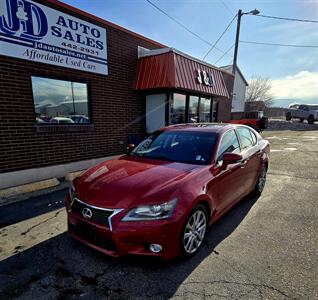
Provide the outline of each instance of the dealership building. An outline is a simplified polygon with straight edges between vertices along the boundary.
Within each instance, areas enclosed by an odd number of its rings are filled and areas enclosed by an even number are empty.
[[[231,115],[231,102],[234,77],[230,72],[220,69],[188,55],[121,27],[55,0],[0,0],[0,173],[0,189],[55,177],[63,177],[65,173],[81,170],[125,151],[123,145],[128,141],[135,141],[163,126],[180,123],[207,122],[227,122]]]

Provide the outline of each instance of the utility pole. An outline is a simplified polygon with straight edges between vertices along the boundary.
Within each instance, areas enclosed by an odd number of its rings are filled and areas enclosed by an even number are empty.
[[[236,35],[235,46],[233,62],[232,69],[232,73],[235,77],[235,75],[237,64],[237,58],[238,52],[239,40],[240,30],[241,18],[243,14],[241,8],[238,12],[237,17],[237,24]]]

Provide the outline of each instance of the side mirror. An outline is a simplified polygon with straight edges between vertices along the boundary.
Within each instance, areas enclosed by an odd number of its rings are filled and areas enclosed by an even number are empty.
[[[127,154],[131,153],[131,152],[135,147],[135,145],[133,144],[128,144],[126,148],[127,152]]]
[[[235,153],[228,153],[228,152],[223,154],[223,166],[227,166],[228,165],[240,162],[243,158],[243,156],[239,154]]]

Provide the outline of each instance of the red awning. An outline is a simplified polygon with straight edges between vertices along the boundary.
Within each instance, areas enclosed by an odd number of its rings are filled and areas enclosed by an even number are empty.
[[[196,92],[198,93],[229,98],[229,93],[225,84],[223,71],[203,63],[175,50],[170,49],[162,54],[163,50],[157,50],[158,54],[141,57],[138,62],[137,73],[134,86],[135,90],[145,90],[166,88],[179,89]],[[226,76],[230,76],[227,72]]]

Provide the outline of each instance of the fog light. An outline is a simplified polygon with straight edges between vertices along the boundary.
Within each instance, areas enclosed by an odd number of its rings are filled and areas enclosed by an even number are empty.
[[[155,253],[158,253],[162,251],[162,246],[158,244],[150,244],[149,248],[150,250],[151,251]]]

